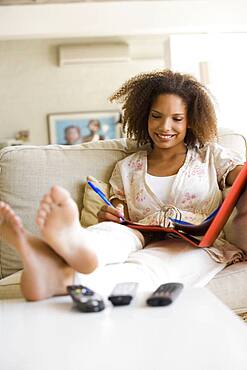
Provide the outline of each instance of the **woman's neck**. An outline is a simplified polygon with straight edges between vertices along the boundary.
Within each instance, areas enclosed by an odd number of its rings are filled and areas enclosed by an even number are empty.
[[[168,176],[175,175],[183,165],[185,161],[187,149],[185,145],[175,149],[173,148],[165,149],[155,148],[148,154],[147,163],[147,172],[152,175],[157,176]]]
[[[149,156],[149,158],[154,160],[156,159],[162,161],[169,161],[175,158],[185,155],[187,151],[187,148],[185,144],[183,143],[181,143],[181,145],[170,148],[162,148],[154,147],[150,153]]]

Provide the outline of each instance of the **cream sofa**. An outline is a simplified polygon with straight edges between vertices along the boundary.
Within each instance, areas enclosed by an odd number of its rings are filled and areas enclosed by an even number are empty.
[[[41,146],[21,146],[4,148],[0,152],[0,200],[9,203],[23,220],[25,227],[32,232],[39,234],[34,222],[36,212],[41,196],[54,184],[58,184],[68,189],[77,203],[81,211],[83,207],[83,193],[87,176],[91,175],[107,183],[116,162],[136,150],[134,143],[124,139],[112,140],[73,146],[61,146],[57,145]],[[247,312],[247,296],[246,292],[247,270],[247,262],[241,262],[226,268],[207,285],[218,297],[237,313]],[[22,297],[19,284],[22,266],[18,253],[0,240],[0,298]],[[231,148],[240,153],[246,159],[246,140],[242,135],[226,130],[220,130],[218,140],[221,145]],[[225,228],[227,239],[231,240],[231,227],[230,220]]]

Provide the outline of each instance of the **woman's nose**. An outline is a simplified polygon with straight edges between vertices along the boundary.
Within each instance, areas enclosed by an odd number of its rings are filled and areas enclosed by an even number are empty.
[[[162,124],[162,129],[165,131],[169,131],[171,129],[172,125],[172,121],[168,116],[167,118],[163,118],[165,119],[163,120],[161,126]]]

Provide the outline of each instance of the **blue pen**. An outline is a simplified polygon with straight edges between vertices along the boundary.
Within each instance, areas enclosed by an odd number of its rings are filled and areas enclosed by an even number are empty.
[[[87,182],[91,188],[95,191],[106,204],[114,208],[115,208],[112,203],[108,200],[103,192],[90,181],[87,181]],[[121,222],[124,222],[124,220],[122,217],[120,218]]]
[[[202,223],[205,223],[212,220],[215,217],[221,206],[220,206],[214,210]],[[181,225],[193,226],[197,226],[188,222],[176,219],[170,217],[169,219],[174,222]]]

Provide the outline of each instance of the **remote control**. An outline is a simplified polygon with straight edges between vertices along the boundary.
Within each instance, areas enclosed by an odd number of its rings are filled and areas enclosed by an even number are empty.
[[[98,312],[104,310],[105,306],[104,302],[101,296],[85,286],[81,285],[71,285],[66,287],[69,294],[79,310],[83,312]]]
[[[114,288],[112,292],[108,298],[114,306],[119,306],[126,305],[130,304],[131,301],[134,296],[137,289],[138,283],[134,282],[126,282],[122,283],[118,283]]]
[[[159,286],[159,288],[153,292],[151,296],[146,301],[149,306],[165,306],[171,304],[177,297],[183,288],[183,284],[181,283],[167,283]]]

